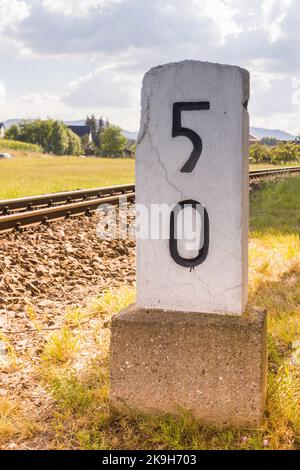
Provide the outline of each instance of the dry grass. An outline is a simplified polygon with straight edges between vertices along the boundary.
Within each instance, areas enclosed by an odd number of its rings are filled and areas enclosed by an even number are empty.
[[[0,398],[0,447],[6,442],[15,440],[22,439],[22,440],[31,438],[39,429],[37,428],[36,424],[32,422],[25,416],[20,403],[15,400],[10,400],[4,397]],[[10,447],[14,448],[17,446],[12,442],[10,443],[14,444]]]
[[[80,347],[80,343],[78,339],[67,326],[63,326],[58,332],[52,334],[48,340],[43,351],[42,358],[46,368],[46,363],[55,364],[61,364],[66,363],[70,361],[74,358]]]

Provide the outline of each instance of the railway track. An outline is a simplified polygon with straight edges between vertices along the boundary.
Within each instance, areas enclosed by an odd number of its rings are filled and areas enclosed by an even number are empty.
[[[135,188],[134,184],[129,184],[110,187],[71,191],[31,197],[6,200],[0,200],[0,233],[8,232],[14,230],[19,230],[41,224],[46,224],[52,221],[72,217],[83,215],[89,215],[97,210],[98,206],[105,203],[115,205],[119,203],[120,197],[126,195],[128,201],[133,201],[135,196]]]
[[[41,224],[46,224],[52,221],[62,219],[84,215],[89,215],[96,211],[99,205],[105,203],[114,205],[118,204],[120,197],[126,195],[128,201],[133,201],[135,197],[135,188],[134,184],[123,185],[92,189],[71,191],[21,198],[5,200],[0,200],[0,234],[14,230],[19,230]],[[250,171],[249,176],[250,180],[253,180],[285,174],[300,173],[300,166],[296,167],[289,167],[264,170]]]
[[[271,169],[263,170],[249,171],[249,176],[250,180],[257,179],[255,178],[260,178],[274,176],[284,174],[296,173],[300,173],[300,166],[296,166],[294,167],[287,167]]]

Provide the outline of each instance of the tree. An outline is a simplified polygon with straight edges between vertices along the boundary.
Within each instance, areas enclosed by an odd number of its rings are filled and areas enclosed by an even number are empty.
[[[126,146],[127,141],[125,137],[123,136],[121,128],[117,126],[110,125],[103,130],[101,134],[101,150],[103,155],[106,156],[117,157],[122,156]]]
[[[52,128],[51,145],[51,149],[55,155],[64,155],[68,153],[69,141],[69,135],[66,128],[61,122],[57,121],[55,123],[54,121]]]
[[[261,142],[261,144],[269,146],[277,146],[279,142],[275,137],[263,137],[260,142]]]
[[[300,145],[295,144],[297,145],[295,145],[297,154],[297,159],[300,163]]]
[[[253,159],[255,163],[268,162],[270,162],[271,158],[271,150],[266,146],[259,143],[258,143],[251,146],[250,147],[249,153],[250,159]]]
[[[82,147],[80,138],[74,133],[72,131],[68,130],[68,145],[66,150],[66,154],[69,155],[80,155],[82,152]]]
[[[293,144],[285,143],[281,143],[280,145],[273,149],[272,154],[272,163],[283,163],[297,161],[298,159],[298,153],[297,148],[298,147]]]
[[[95,134],[93,136],[93,141],[95,145],[96,149],[96,151],[100,152],[101,144],[101,136],[102,132],[105,127],[105,125],[104,120],[100,116],[97,126],[97,130]]]
[[[89,146],[90,142],[89,140],[89,136],[90,135],[86,134],[85,135],[81,137],[81,145],[83,150],[85,151],[85,149]]]
[[[87,116],[86,123],[86,125],[90,127],[93,136],[96,135],[96,134],[98,130],[98,123],[96,118],[93,113],[91,116],[92,117]]]
[[[51,153],[58,155],[66,155],[70,154],[77,155],[82,152],[80,138],[67,128],[63,122],[49,119],[45,120],[38,119],[34,121],[21,121],[18,126],[13,126],[7,133],[8,138],[34,144],[38,144],[43,148],[44,152]]]
[[[88,115],[85,124],[90,127],[92,135],[92,140],[95,144],[97,147],[99,143],[98,134],[98,121],[93,113],[90,118]]]
[[[104,121],[102,117],[102,116],[99,118],[98,129],[101,131],[104,129],[105,125]]]
[[[5,136],[7,139],[16,140],[18,139],[19,131],[19,130],[18,126],[14,124],[5,132]]]

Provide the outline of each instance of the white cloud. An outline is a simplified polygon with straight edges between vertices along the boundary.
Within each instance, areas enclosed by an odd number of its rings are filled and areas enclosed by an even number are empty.
[[[275,113],[268,116],[261,117],[257,116],[251,120],[251,125],[255,127],[259,127],[267,129],[277,129],[286,131],[291,133],[295,135],[299,135],[300,131],[299,121],[300,121],[300,113]]]
[[[238,12],[237,8],[231,0],[205,0],[201,2],[201,10],[199,7],[198,14],[199,16],[205,14],[208,18],[214,22],[217,28],[219,34],[217,38],[220,44],[225,44],[226,40],[228,36],[238,36],[242,32],[242,28],[240,24],[235,19]],[[195,2],[198,4],[200,2]]]
[[[293,76],[292,79],[292,103],[295,109],[296,108],[300,113],[300,75],[296,76]]]
[[[116,108],[130,107],[138,105],[139,95],[137,91],[141,81],[141,77],[134,75],[119,73],[115,70],[111,68],[105,68],[97,68],[94,72],[82,77],[77,80],[70,83],[67,91],[64,96],[64,102],[72,106],[85,107],[91,106],[94,107],[118,107]]]
[[[0,80],[0,105],[4,105],[6,101],[6,87],[4,82]]]
[[[99,2],[94,1],[87,4],[83,1],[84,9],[76,8],[71,3],[65,2],[51,4],[51,10],[47,9],[43,3],[33,2],[31,10],[31,15],[22,22],[15,36],[34,52],[42,55],[47,54],[57,55],[72,54],[115,54],[122,53],[130,49],[148,49],[168,47],[170,51],[182,45],[205,48],[205,43],[218,40],[221,34],[218,29],[218,23],[199,9],[199,2],[192,0],[186,0],[184,14],[182,14],[182,0],[176,0],[138,0],[106,1],[99,9]],[[61,11],[62,4],[65,11],[72,11],[72,14],[66,14]],[[212,0],[219,4],[220,0]]]
[[[24,47],[21,42],[17,40],[15,36],[18,25],[25,19],[30,16],[30,8],[26,2],[21,0],[0,0],[0,52],[12,53],[15,54],[17,50],[19,54],[24,54]]]
[[[127,129],[136,130],[139,118],[140,96],[140,89],[142,77],[137,74],[121,72],[115,68],[99,67],[93,72],[74,81],[68,85],[66,93],[63,95],[62,100],[65,105],[81,111],[83,115],[93,112],[97,115],[109,116],[110,120],[122,126]]]
[[[264,22],[264,27],[269,34],[271,42],[278,40],[283,34],[282,26],[281,25],[286,15],[287,11],[291,4],[291,0],[265,0],[262,5],[262,10]]]
[[[66,16],[72,15],[76,17],[82,17],[87,15],[91,9],[95,8],[101,10],[101,9],[114,3],[120,3],[124,0],[63,0],[43,0],[42,3],[46,10],[47,10],[51,13],[60,13]]]
[[[0,13],[1,11],[0,20],[0,31],[1,31],[8,27],[13,27],[26,18],[30,15],[30,10],[27,3],[21,0],[0,0]]]
[[[253,122],[268,122],[283,128],[289,125],[294,133],[300,126],[299,92],[300,70],[299,50],[300,40],[300,0],[184,0],[146,0],[0,0],[0,10],[6,14],[0,17],[1,49],[4,43],[16,49],[15,57],[24,50],[45,61],[45,65],[53,79],[50,96],[33,88],[19,94],[22,112],[37,114],[44,113],[66,116],[95,111],[98,115],[106,113],[112,120],[134,128],[138,127],[139,99],[141,76],[148,68],[157,64],[189,58],[241,65],[249,69],[252,76],[250,108]],[[83,75],[79,66],[72,84],[66,83],[63,94],[61,81],[55,85],[56,76],[52,66],[59,55],[59,67],[67,69],[71,61],[84,60],[92,65],[90,73]],[[20,114],[15,95],[7,97],[7,107]]]
[[[29,93],[17,97],[10,94],[7,97],[7,114],[5,119],[12,118],[46,118],[48,117],[61,118],[68,109],[62,102],[60,97],[52,94],[34,93]]]

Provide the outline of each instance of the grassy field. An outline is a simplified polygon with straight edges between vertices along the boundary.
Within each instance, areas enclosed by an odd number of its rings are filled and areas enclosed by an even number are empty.
[[[71,157],[56,157],[48,155],[28,153],[16,151],[10,151],[14,158],[10,160],[0,160],[0,199],[19,197],[63,191],[68,190],[107,186],[118,184],[130,183],[134,181],[134,159],[91,158]]]
[[[36,153],[13,150],[9,151],[15,157],[10,160],[0,160],[0,199],[28,196],[70,190],[114,185],[134,182],[134,159],[124,159],[65,157],[57,157]],[[273,165],[255,164],[257,165],[250,165],[250,170],[256,169],[273,168]],[[0,152],[1,150],[1,139],[0,141]]]
[[[295,166],[300,166],[300,162],[290,162],[281,165],[277,165],[261,163],[257,164],[249,164],[249,170],[252,171],[262,169],[269,169],[286,167]]]
[[[170,416],[154,417],[139,415],[124,416],[110,410],[108,400],[108,382],[109,318],[123,307],[134,301],[135,294],[134,289],[127,287],[102,294],[85,310],[75,309],[66,313],[63,325],[46,340],[40,354],[40,361],[36,368],[36,379],[47,389],[55,404],[55,411],[46,423],[28,423],[22,419],[22,410],[8,399],[0,400],[0,443],[5,441],[8,435],[13,439],[27,433],[37,437],[45,435],[52,448],[65,449],[73,448],[90,449],[291,449],[300,449],[300,347],[295,343],[300,337],[300,177],[291,177],[279,182],[266,183],[264,189],[251,194],[251,210],[249,250],[249,304],[268,309],[268,393],[266,411],[262,425],[257,429],[224,429],[204,426],[185,412],[176,419]],[[90,319],[92,326],[85,326]]]

